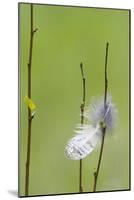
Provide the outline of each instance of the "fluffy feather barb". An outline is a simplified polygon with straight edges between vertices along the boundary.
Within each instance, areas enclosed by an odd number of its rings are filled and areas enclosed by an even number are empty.
[[[104,107],[104,97],[103,97],[97,99],[93,99],[90,105],[89,109],[87,109],[87,112],[86,110],[84,115],[95,127],[99,122],[103,121],[105,123],[107,130],[111,130],[110,131],[114,128],[115,128],[117,120],[117,117],[118,113],[114,103],[113,104],[111,96],[108,96],[107,98],[106,107]]]

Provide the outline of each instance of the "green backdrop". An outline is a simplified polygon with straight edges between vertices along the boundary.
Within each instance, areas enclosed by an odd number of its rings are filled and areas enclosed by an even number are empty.
[[[86,79],[86,106],[88,106],[92,96],[99,96],[104,94],[104,72],[105,52],[106,42],[109,42],[108,73],[109,86],[108,90],[117,106],[119,112],[118,121],[118,125],[114,132],[106,136],[103,157],[96,191],[123,190],[129,189],[129,10],[122,10],[72,7],[41,5],[34,5],[34,27],[39,29],[35,35],[33,47],[32,80],[32,99],[37,105],[37,111],[32,123],[32,138],[31,155],[30,178],[29,195],[37,195],[67,193],[77,193],[79,190],[78,182],[79,178],[79,161],[68,160],[64,154],[64,150],[67,142],[74,134],[73,130],[76,124],[80,123],[80,106],[82,99],[82,84],[80,68],[80,62],[83,62]],[[27,139],[27,108],[24,102],[24,96],[27,95],[27,67],[29,51],[30,29],[30,5],[21,3],[19,6],[19,58],[20,80],[20,122],[19,145],[19,194],[24,197],[25,170]],[[84,192],[92,192],[93,184],[93,174],[97,164],[100,149],[99,147],[83,160],[83,180]]]

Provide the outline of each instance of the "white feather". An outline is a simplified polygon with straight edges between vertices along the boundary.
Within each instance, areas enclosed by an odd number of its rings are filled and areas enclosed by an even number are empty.
[[[77,160],[83,159],[84,158],[93,151],[97,144],[102,134],[101,129],[99,125],[99,124],[95,127],[91,126],[93,125],[89,125],[77,126],[78,130],[75,130],[75,131],[77,134],[71,139],[69,141],[65,149],[66,156],[70,159]]]

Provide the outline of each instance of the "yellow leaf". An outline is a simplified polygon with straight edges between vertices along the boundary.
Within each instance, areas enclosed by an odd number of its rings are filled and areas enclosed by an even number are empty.
[[[29,106],[30,110],[35,110],[36,108],[36,106],[34,102],[27,96],[25,96],[24,99],[25,102],[28,108]]]

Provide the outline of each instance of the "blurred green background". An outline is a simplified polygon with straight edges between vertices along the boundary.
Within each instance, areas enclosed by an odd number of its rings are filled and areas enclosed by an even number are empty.
[[[78,184],[79,176],[79,161],[73,161],[66,158],[64,154],[65,146],[67,142],[74,134],[73,130],[76,124],[80,123],[80,106],[82,99],[82,82],[80,68],[80,62],[83,62],[86,79],[86,106],[88,106],[92,96],[98,96],[103,94],[104,90],[104,67],[106,42],[109,42],[108,72],[109,86],[108,90],[112,95],[118,109],[119,113],[118,125],[114,133],[107,135],[105,143],[102,163],[98,180],[97,191],[122,190],[129,189],[129,10],[120,10],[72,7],[41,5],[34,5],[34,27],[39,29],[35,35],[33,47],[32,82],[32,98],[37,106],[37,111],[32,124],[32,138],[31,157],[30,178],[29,195],[36,195],[66,193],[77,193],[79,188]],[[20,64],[20,124],[19,147],[19,192],[22,197],[24,193],[27,138],[27,108],[24,102],[24,96],[27,95],[27,67],[29,52],[30,28],[30,5],[21,3],[19,6],[19,40],[20,46],[19,50]],[[100,149],[98,148],[83,160],[83,184],[85,192],[92,192],[93,184],[93,176],[97,163]]]

